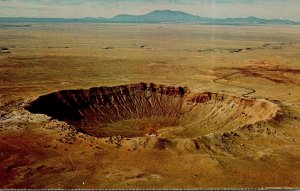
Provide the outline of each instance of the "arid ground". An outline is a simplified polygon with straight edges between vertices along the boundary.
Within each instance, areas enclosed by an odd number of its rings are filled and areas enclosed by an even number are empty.
[[[33,24],[23,25],[0,26],[0,188],[246,188],[271,187],[300,188],[300,26],[214,26],[179,24],[133,24]]]

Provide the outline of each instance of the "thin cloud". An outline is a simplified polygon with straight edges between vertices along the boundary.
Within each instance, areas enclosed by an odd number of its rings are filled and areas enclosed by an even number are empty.
[[[254,16],[264,18],[278,18],[296,20],[300,21],[300,1],[296,0],[224,0],[63,0],[65,1],[57,0],[0,0],[0,10],[2,17],[14,17],[18,16],[29,17],[99,17],[111,17],[121,13],[138,15],[136,14],[143,14],[158,9],[168,9],[182,11],[192,14],[206,17],[221,18],[243,17]]]

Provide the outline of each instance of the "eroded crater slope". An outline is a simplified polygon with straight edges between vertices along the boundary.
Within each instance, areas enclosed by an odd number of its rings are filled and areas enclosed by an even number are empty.
[[[113,136],[138,137],[148,134],[162,134],[173,137],[179,136],[191,138],[215,132],[231,130],[249,124],[253,124],[259,121],[268,120],[276,116],[278,109],[277,105],[265,100],[247,99],[223,94],[206,92],[200,93],[193,93],[184,87],[176,87],[164,85],[159,85],[151,83],[138,83],[112,87],[99,87],[86,90],[67,90],[56,92],[41,96],[29,104],[26,109],[33,113],[42,113],[72,125],[84,132],[97,137],[109,137]]]

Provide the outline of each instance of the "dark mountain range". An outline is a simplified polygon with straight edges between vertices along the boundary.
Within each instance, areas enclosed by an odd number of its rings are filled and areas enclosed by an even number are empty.
[[[290,21],[291,20],[271,19],[263,19],[251,16],[246,18],[236,18],[216,19],[197,16],[189,14],[184,12],[167,10],[156,10],[144,15],[129,15],[123,14],[110,18],[89,18],[91,17],[83,18],[26,18],[22,17],[8,18],[0,18],[0,23],[194,23],[205,24],[228,25],[261,25],[265,24],[282,25],[300,25],[300,22]]]

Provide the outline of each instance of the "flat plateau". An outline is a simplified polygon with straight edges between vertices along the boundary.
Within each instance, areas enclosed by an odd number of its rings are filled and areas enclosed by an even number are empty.
[[[300,55],[299,26],[213,26],[182,24],[33,24],[29,26],[1,28],[0,41],[0,159],[0,188],[267,188],[300,188],[300,96]]]

